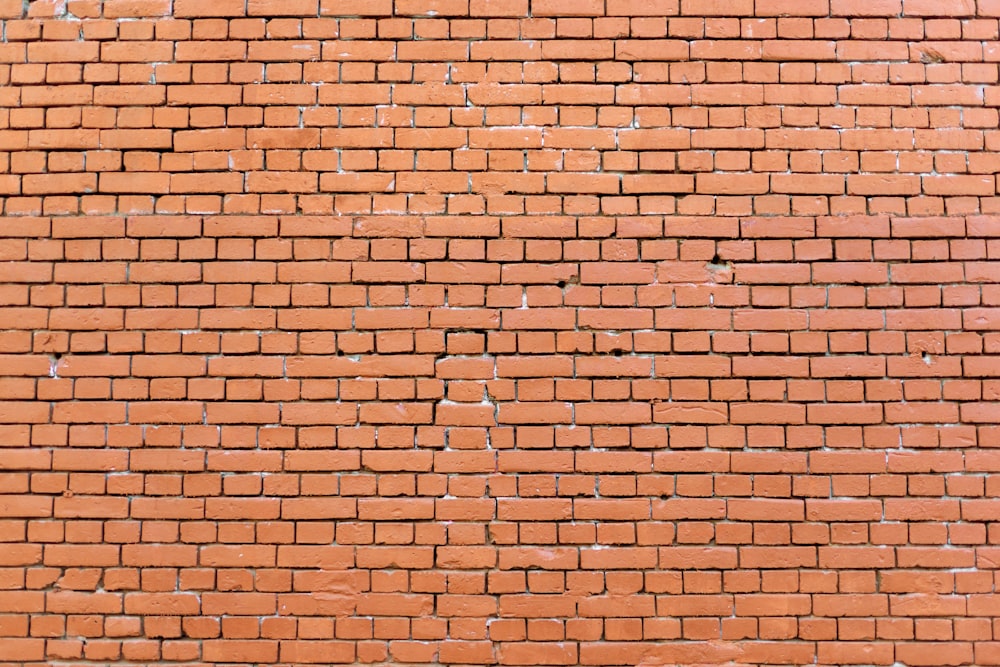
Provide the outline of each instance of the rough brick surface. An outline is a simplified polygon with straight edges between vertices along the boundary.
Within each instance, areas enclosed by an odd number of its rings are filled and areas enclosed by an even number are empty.
[[[1000,1],[986,0],[0,0],[0,659],[3,665],[191,664],[594,665],[1000,665],[1000,131]]]

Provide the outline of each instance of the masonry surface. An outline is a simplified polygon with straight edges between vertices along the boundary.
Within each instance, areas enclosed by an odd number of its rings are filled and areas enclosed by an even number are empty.
[[[1000,117],[1000,0],[0,0],[0,664],[756,665],[1000,665]]]

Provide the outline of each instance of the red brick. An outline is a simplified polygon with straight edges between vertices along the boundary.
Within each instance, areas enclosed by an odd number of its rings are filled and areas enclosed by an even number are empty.
[[[319,10],[319,0],[292,0],[275,2],[275,0],[247,0],[247,14],[251,16],[315,16]]]
[[[240,16],[245,14],[245,0],[220,0],[207,6],[199,0],[174,0],[174,17],[197,17],[212,16],[219,17]]]
[[[6,19],[17,19],[21,18],[24,10],[23,2],[19,0],[3,0],[0,4],[0,16]]]
[[[333,0],[0,2],[0,118],[0,384],[1,612],[13,661],[469,664],[994,664],[992,572],[1000,561],[989,522],[996,494],[1000,297],[996,284],[996,105],[995,0],[578,0]]]
[[[105,18],[137,18],[170,15],[171,3],[167,0],[106,0],[103,4],[103,10]]]

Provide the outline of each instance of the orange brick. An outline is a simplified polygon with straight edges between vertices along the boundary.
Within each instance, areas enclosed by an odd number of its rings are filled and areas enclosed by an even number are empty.
[[[0,612],[12,661],[444,664],[995,664],[992,499],[996,497],[1000,297],[995,273],[997,226],[996,0],[288,0],[125,0],[0,2],[0,329]]]

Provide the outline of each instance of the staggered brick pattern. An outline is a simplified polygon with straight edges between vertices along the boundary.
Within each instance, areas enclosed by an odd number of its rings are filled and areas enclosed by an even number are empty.
[[[0,662],[4,665],[373,663],[399,665],[1000,665],[1000,118],[1000,0],[0,0]]]

